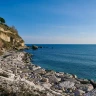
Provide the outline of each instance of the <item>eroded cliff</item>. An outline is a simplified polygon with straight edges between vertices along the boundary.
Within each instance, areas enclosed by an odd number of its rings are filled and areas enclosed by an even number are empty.
[[[19,36],[18,31],[14,28],[16,27],[10,27],[5,24],[2,24],[1,22],[0,27],[0,51],[11,49],[18,49],[25,46],[24,44],[24,40]]]

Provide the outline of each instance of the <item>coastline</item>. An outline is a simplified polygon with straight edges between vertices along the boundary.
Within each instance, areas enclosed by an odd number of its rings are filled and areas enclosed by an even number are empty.
[[[70,74],[61,72],[57,72],[50,70],[46,70],[42,68],[39,66],[32,64],[30,60],[30,56],[28,53],[24,52],[14,51],[4,53],[1,57],[0,55],[0,79],[0,85],[2,90],[8,90],[8,92],[7,94],[16,94],[16,96],[28,96],[28,94],[31,94],[31,96],[66,96],[95,96],[96,90],[95,91],[96,86],[96,82],[92,80],[82,79],[79,78],[75,75]],[[0,90],[0,94],[6,94],[3,91],[3,93]],[[6,83],[6,84],[3,83],[7,82]],[[23,91],[22,89],[23,86]],[[25,93],[26,95],[23,94]],[[9,95],[12,96],[14,95]],[[94,89],[94,93],[93,91]]]

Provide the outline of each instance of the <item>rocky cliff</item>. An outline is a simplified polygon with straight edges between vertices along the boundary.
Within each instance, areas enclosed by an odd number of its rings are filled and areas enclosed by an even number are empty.
[[[2,24],[1,22],[0,27],[0,51],[11,49],[18,49],[25,46],[24,43],[23,39],[18,35],[18,31],[14,28],[16,27],[10,27],[5,24]]]

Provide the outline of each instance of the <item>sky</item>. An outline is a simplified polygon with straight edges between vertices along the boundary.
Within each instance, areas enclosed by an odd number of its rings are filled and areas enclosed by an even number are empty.
[[[6,24],[7,24],[10,26],[15,26],[15,27],[18,31],[19,35],[23,38],[26,44],[96,44],[96,0],[0,0],[0,16],[4,18],[6,20]]]

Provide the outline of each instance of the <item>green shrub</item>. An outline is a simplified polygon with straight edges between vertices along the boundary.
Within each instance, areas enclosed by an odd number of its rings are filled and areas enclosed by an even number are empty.
[[[5,23],[5,22],[4,18],[0,17],[0,23]]]

